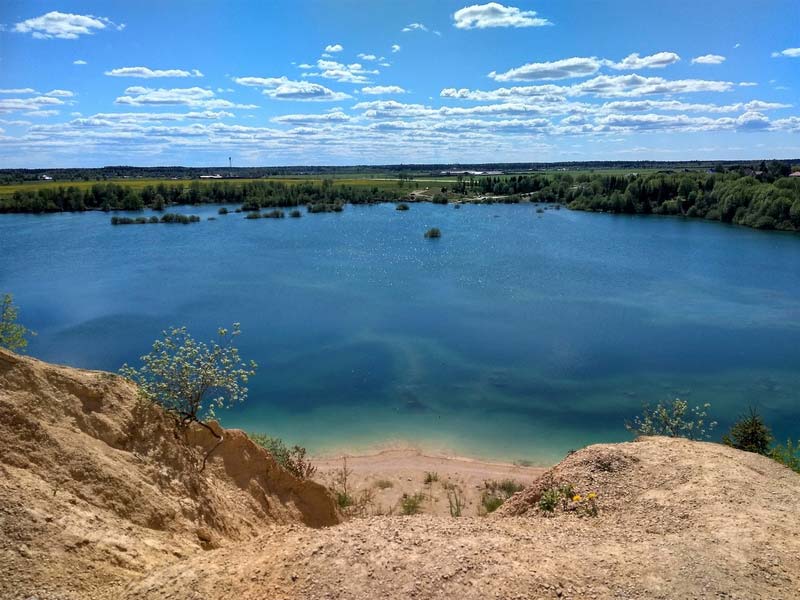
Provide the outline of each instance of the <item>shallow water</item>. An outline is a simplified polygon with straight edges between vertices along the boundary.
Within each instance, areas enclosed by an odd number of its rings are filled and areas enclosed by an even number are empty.
[[[550,210],[540,214],[531,205],[451,206],[416,204],[404,213],[389,205],[347,207],[342,214],[305,215],[301,218],[246,220],[238,213],[191,225],[110,226],[108,214],[0,215],[0,290],[13,292],[24,322],[37,331],[28,353],[48,361],[113,370],[145,353],[162,328],[186,324],[199,338],[235,321],[242,322],[241,351],[261,364],[247,403],[221,415],[225,425],[274,434],[318,452],[403,441],[474,455],[548,463],[572,449],[594,442],[629,439],[622,422],[638,412],[642,402],[684,397],[694,404],[709,402],[723,429],[750,405],[760,408],[780,438],[800,433],[800,237],[679,219],[618,216]],[[216,217],[216,207],[184,207],[180,212]],[[440,240],[424,240],[423,232],[434,225],[444,232]]]

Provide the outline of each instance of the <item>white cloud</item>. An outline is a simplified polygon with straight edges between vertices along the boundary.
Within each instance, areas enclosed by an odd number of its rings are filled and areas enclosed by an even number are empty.
[[[356,56],[361,59],[367,61],[373,61],[377,60],[377,56],[373,54],[368,54],[360,53]]]
[[[58,115],[60,111],[51,109],[52,110],[37,110],[29,111],[22,114],[33,117],[49,117]]]
[[[340,111],[318,114],[291,114],[274,117],[270,120],[277,123],[296,124],[331,123],[341,123],[351,121],[351,117]]]
[[[735,84],[730,82],[693,79],[679,80],[669,80],[658,77],[645,77],[635,74],[627,75],[611,76],[601,75],[573,86],[569,90],[569,95],[579,95],[590,94],[602,97],[625,96],[637,96],[655,94],[674,94],[708,92],[726,92],[731,90]]]
[[[147,67],[139,66],[137,67],[128,67],[116,68],[105,72],[104,75],[115,77],[146,78],[157,78],[172,77],[176,78],[197,77],[203,77],[202,73],[196,69],[190,71],[178,69],[169,69],[165,70],[155,69],[151,69]]]
[[[58,89],[54,89],[44,94],[46,96],[67,98],[75,96],[74,92],[67,90]]]
[[[34,89],[30,88],[8,88],[6,89],[0,89],[0,94],[32,94],[37,92]]]
[[[336,53],[340,52],[344,49],[342,45],[337,43],[338,44],[332,44],[325,47],[325,52],[332,53]]]
[[[13,31],[21,33],[30,33],[34,38],[41,39],[57,38],[62,39],[76,39],[82,35],[91,35],[97,30],[102,30],[111,27],[121,30],[125,25],[117,25],[107,18],[90,15],[81,15],[52,11],[41,16],[25,20],[14,25]]]
[[[242,77],[233,78],[236,83],[246,86],[263,88],[262,93],[266,96],[274,99],[285,100],[312,101],[337,101],[352,98],[348,94],[334,91],[322,85],[306,81],[293,81],[284,76],[276,78]]]
[[[800,57],[800,47],[796,48],[788,48],[778,52],[774,52],[770,55],[773,57],[786,57],[795,58]]]
[[[0,113],[4,113],[28,111],[35,113],[33,116],[43,116],[37,112],[52,109],[56,106],[64,105],[63,101],[56,97],[46,96],[35,96],[26,98],[0,98]]]
[[[593,74],[599,70],[601,63],[597,58],[591,57],[584,58],[574,57],[551,62],[530,63],[511,69],[504,73],[491,72],[488,76],[497,81],[555,80],[585,76]]]
[[[115,104],[135,106],[183,105],[193,107],[201,107],[209,110],[218,109],[247,108],[258,108],[258,105],[246,105],[238,104],[222,99],[216,99],[213,91],[199,87],[166,89],[162,88],[157,89],[138,86],[133,86],[126,89],[123,96],[117,97]]]
[[[733,82],[692,79],[682,80],[669,80],[658,77],[644,77],[636,74],[611,76],[601,75],[574,85],[565,86],[553,84],[509,87],[492,90],[478,90],[446,88],[441,91],[440,96],[450,98],[469,100],[508,100],[530,98],[560,100],[567,96],[578,96],[589,95],[599,97],[631,97],[655,94],[675,94],[709,92],[730,92],[734,86]]]
[[[76,59],[78,60],[74,60],[72,64],[77,65],[84,65],[88,64],[87,61],[80,59]]]
[[[379,85],[366,87],[361,88],[361,92],[368,95],[402,94],[407,92],[404,88],[394,85]]]
[[[619,62],[607,61],[603,61],[604,64],[615,70],[632,70],[648,68],[663,68],[680,61],[680,57],[677,53],[671,52],[663,52],[663,51],[651,55],[642,57],[637,53],[632,53]]]
[[[302,63],[298,65],[297,65],[299,69],[306,70],[312,69],[314,67],[310,64],[306,63]]]
[[[379,74],[379,70],[367,70],[359,63],[345,64],[330,60],[324,59],[319,59],[316,65],[320,72],[304,73],[302,77],[320,77],[346,83],[365,83],[369,82],[368,76]]]
[[[393,44],[391,47],[391,51],[392,53],[396,53],[400,51],[401,50],[401,46],[397,44]]]
[[[419,23],[411,23],[405,27],[400,31],[404,32],[421,31],[426,32],[430,30],[423,24]]]
[[[754,82],[750,82],[744,81],[737,84],[741,87],[753,87],[758,86],[758,83]]]
[[[505,6],[496,2],[492,2],[485,4],[468,6],[460,9],[453,14],[454,26],[460,29],[480,29],[498,27],[512,27],[516,28],[527,27],[537,27],[553,24],[546,19],[536,17],[537,13],[533,11],[523,11],[518,8],[510,6]]]
[[[721,55],[711,54],[707,54],[701,56],[695,57],[691,60],[692,64],[714,65],[718,65],[723,63],[727,58]]]

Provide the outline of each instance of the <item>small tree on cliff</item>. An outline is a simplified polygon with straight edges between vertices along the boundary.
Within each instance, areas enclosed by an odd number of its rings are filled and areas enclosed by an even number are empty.
[[[246,385],[249,378],[255,374],[256,365],[254,361],[244,363],[232,341],[241,333],[239,323],[234,323],[230,331],[223,328],[217,330],[221,341],[208,344],[194,340],[185,327],[162,331],[162,338],[154,342],[151,352],[141,357],[143,365],[138,369],[125,364],[120,371],[122,375],[137,384],[142,395],[164,409],[175,418],[178,429],[183,431],[194,422],[207,429],[219,441],[203,458],[203,470],[208,458],[224,439],[205,422],[214,417],[216,409],[226,408],[245,400],[248,392]]]
[[[5,293],[0,301],[0,347],[15,351],[23,350],[28,344],[27,336],[36,334],[17,322],[18,314],[18,309],[13,303],[13,295]]]

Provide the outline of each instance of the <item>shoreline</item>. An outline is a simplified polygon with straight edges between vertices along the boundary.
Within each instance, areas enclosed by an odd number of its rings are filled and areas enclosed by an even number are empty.
[[[404,500],[416,497],[419,501],[415,512],[440,515],[450,515],[451,506],[449,497],[455,488],[463,502],[462,516],[481,516],[487,514],[487,497],[500,494],[503,500],[508,497],[496,489],[497,484],[505,482],[521,488],[529,485],[550,468],[542,466],[527,466],[506,462],[424,451],[419,448],[408,446],[396,446],[360,453],[332,453],[311,456],[311,462],[318,469],[313,479],[338,492],[346,492],[356,505],[350,509],[361,515],[404,514]],[[346,468],[346,491],[342,478]]]

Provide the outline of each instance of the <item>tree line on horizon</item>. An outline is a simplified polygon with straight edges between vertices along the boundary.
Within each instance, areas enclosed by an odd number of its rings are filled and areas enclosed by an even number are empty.
[[[800,177],[791,177],[789,164],[774,161],[751,171],[712,169],[701,171],[662,171],[639,174],[572,173],[566,172],[508,176],[460,177],[436,193],[431,200],[442,204],[453,198],[476,197],[492,201],[497,197],[514,203],[524,199],[536,202],[563,204],[574,210],[597,211],[613,213],[671,215],[725,222],[761,229],[800,231]],[[92,210],[120,210],[135,211],[147,208],[161,210],[170,205],[221,204],[240,204],[244,211],[306,205],[319,207],[374,203],[409,199],[402,187],[392,190],[369,186],[339,185],[328,179],[320,182],[299,182],[290,184],[269,180],[238,182],[225,180],[202,184],[198,181],[169,183],[164,182],[139,188],[113,183],[98,183],[88,187],[69,185],[15,191],[12,196],[0,199],[0,212],[26,212],[33,213]]]

